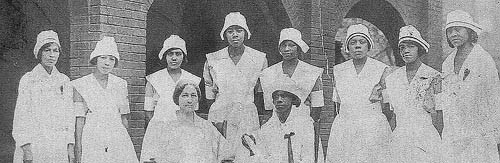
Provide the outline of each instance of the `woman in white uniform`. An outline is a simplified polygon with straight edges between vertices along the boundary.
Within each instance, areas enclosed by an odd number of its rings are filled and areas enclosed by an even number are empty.
[[[63,163],[74,160],[73,148],[74,144],[74,117],[71,102],[71,90],[68,86],[69,78],[65,75],[59,72],[55,66],[57,62],[61,49],[57,33],[51,30],[39,32],[34,50],[34,55],[38,59],[39,63],[33,70],[25,74],[21,79],[19,84],[19,88],[14,117],[12,134],[16,144],[16,148],[13,163],[31,162],[40,163],[44,162]]]
[[[156,144],[151,144],[150,148],[155,150],[149,150],[144,152],[141,157],[143,161],[163,163],[167,162],[184,163],[220,163],[226,156],[224,152],[220,152],[220,150],[226,148],[227,142],[225,139],[210,122],[196,115],[195,111],[199,106],[199,101],[201,97],[201,93],[198,85],[199,81],[183,80],[178,81],[171,97],[163,97],[173,99],[173,102],[180,108],[174,112],[175,120],[169,121],[161,124],[157,130],[151,131],[153,134],[161,136],[151,138]]]
[[[130,113],[128,97],[127,82],[123,79],[110,73],[117,65],[120,58],[117,47],[113,37],[105,37],[98,42],[93,52],[91,53],[89,63],[96,66],[93,73],[72,81],[73,89],[73,97],[76,113],[76,150],[77,161],[84,163],[113,163],[117,162],[124,163],[137,163],[138,161],[131,139],[127,132],[128,124],[128,113]]]
[[[172,35],[164,41],[163,47],[158,56],[159,58],[167,67],[145,77],[148,81],[146,84],[145,102],[144,107],[146,118],[147,129],[143,141],[141,155],[150,150],[150,146],[158,142],[152,141],[158,137],[163,135],[153,130],[160,130],[161,126],[165,123],[176,119],[175,112],[178,108],[170,97],[172,97],[174,89],[178,81],[183,80],[190,80],[196,82],[198,85],[201,80],[202,79],[180,68],[181,64],[186,62],[187,51],[185,41],[177,35]],[[156,135],[151,133],[158,133]],[[146,159],[141,157],[142,160]]]
[[[471,16],[467,13],[463,11],[458,10],[450,12],[447,16],[447,21],[445,29],[448,43],[450,47],[454,48],[453,52],[444,60],[442,67],[443,75],[445,78],[443,82],[443,91],[439,96],[438,105],[443,109],[444,125],[442,137],[444,145],[446,149],[446,161],[451,162],[478,162],[485,163],[500,162],[497,145],[499,143],[500,127],[500,85],[498,71],[490,54],[483,49],[477,42],[478,36],[481,32],[481,27],[473,21]]]
[[[206,97],[211,105],[209,112],[208,119],[225,132],[225,135],[232,145],[231,150],[235,157],[237,152],[247,152],[241,144],[240,138],[242,134],[259,128],[259,120],[256,107],[254,103],[254,91],[261,91],[260,85],[258,79],[263,69],[267,67],[267,63],[266,54],[244,45],[244,41],[250,38],[251,34],[247,25],[245,17],[238,12],[233,12],[226,15],[224,26],[220,34],[221,39],[227,40],[229,46],[218,51],[206,55],[207,60],[204,66],[204,70],[203,75],[205,83]],[[225,121],[228,127],[223,127]]]
[[[270,90],[274,90],[273,87],[280,87],[281,83],[283,80],[293,83],[297,90],[301,94],[297,94],[301,99],[305,99],[295,112],[304,119],[312,122],[319,123],[319,121],[321,110],[324,105],[323,91],[321,77],[323,69],[309,64],[300,60],[299,57],[309,50],[309,46],[302,40],[302,36],[299,30],[292,28],[286,28],[281,31],[280,36],[280,40],[278,46],[280,53],[283,57],[283,61],[276,64],[265,69],[264,70],[260,79],[264,93],[264,101],[266,109],[270,110],[274,108]],[[318,147],[316,151],[318,160],[323,161],[323,150],[318,137],[314,143]]]
[[[433,96],[434,92],[432,81],[440,77],[440,73],[422,62],[420,57],[427,54],[430,46],[421,36],[418,30],[411,25],[401,27],[399,37],[399,44],[400,54],[405,62],[405,66],[395,70],[385,79],[387,95],[383,97],[389,102],[396,116],[396,127],[392,134],[390,146],[391,158],[391,162],[398,163],[410,162],[429,163],[441,163],[441,139],[439,133],[433,125],[433,117],[437,117],[437,113],[434,106]]]
[[[367,27],[361,24],[349,26],[347,33],[347,37],[345,41],[345,48],[354,59],[345,62],[334,67],[334,72],[336,85],[333,92],[333,101],[340,103],[340,111],[332,124],[331,133],[328,142],[327,162],[331,163],[344,162],[381,162],[386,158],[388,145],[390,137],[390,128],[386,117],[382,114],[381,105],[379,102],[372,103],[369,98],[375,85],[379,82],[384,71],[387,65],[367,56],[367,52],[374,46]]]

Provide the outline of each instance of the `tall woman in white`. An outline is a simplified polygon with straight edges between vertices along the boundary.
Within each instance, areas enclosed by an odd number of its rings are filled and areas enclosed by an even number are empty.
[[[440,151],[441,143],[440,135],[432,123],[432,117],[437,117],[437,113],[434,106],[432,81],[440,77],[440,73],[422,62],[421,57],[428,53],[430,45],[421,37],[419,31],[414,27],[409,25],[401,28],[399,36],[399,44],[400,54],[405,62],[405,66],[397,69],[386,78],[387,93],[384,97],[390,104],[396,116],[396,127],[392,134],[392,137],[390,145],[391,157],[392,162],[400,163],[409,162],[429,163],[433,162],[437,163],[441,162],[441,155]]]
[[[449,162],[479,162],[483,163],[500,162],[497,147],[497,143],[499,143],[500,125],[500,89],[500,85],[498,71],[490,54],[483,49],[477,42],[478,36],[482,31],[480,26],[472,20],[472,17],[466,12],[457,10],[450,12],[447,16],[447,21],[445,29],[448,43],[450,47],[454,48],[453,52],[449,55],[443,63],[442,68],[443,74],[445,78],[443,82],[443,90],[438,104],[442,107],[444,119],[444,125],[442,137],[447,153],[446,155]]]
[[[40,32],[33,52],[39,63],[33,70],[25,74],[21,79],[19,84],[19,88],[14,117],[12,134],[16,144],[16,148],[14,158],[14,163],[31,162],[42,163],[42,162],[65,163],[74,159],[73,149],[74,143],[74,116],[71,107],[71,90],[67,85],[69,78],[65,75],[59,72],[55,66],[58,60],[61,48],[57,34],[53,30]]]
[[[72,81],[74,88],[73,98],[75,103],[75,109],[77,113],[76,130],[76,142],[77,160],[86,163],[113,163],[117,162],[124,163],[137,163],[138,161],[131,139],[127,132],[128,124],[127,116],[130,111],[128,98],[127,81],[110,73],[118,62],[120,58],[114,38],[110,37],[105,37],[95,45],[96,47],[90,56],[89,63],[96,66],[93,73]]]
[[[154,148],[150,148],[157,142],[152,141],[162,136],[162,134],[153,130],[159,130],[163,124],[169,121],[176,120],[175,112],[179,107],[173,102],[172,97],[174,89],[178,81],[183,80],[195,81],[197,85],[202,79],[180,68],[182,63],[188,62],[186,59],[187,53],[185,41],[177,35],[172,35],[164,41],[163,47],[158,56],[159,58],[165,66],[167,67],[147,76],[146,91],[144,108],[146,115],[146,121],[149,121],[143,142],[141,154],[153,152]],[[150,158],[143,158],[142,155],[141,160],[148,159]]]
[[[229,46],[218,51],[206,55],[207,59],[204,68],[203,76],[205,83],[206,97],[211,105],[208,116],[208,120],[215,123],[219,128],[223,128],[224,121],[227,122],[226,132],[228,141],[232,144],[233,154],[235,156],[237,152],[247,151],[241,144],[241,135],[247,132],[255,130],[259,128],[259,120],[256,107],[254,103],[254,91],[262,91],[258,82],[258,78],[263,69],[267,67],[267,63],[266,54],[245,45],[244,41],[250,38],[251,34],[247,25],[245,17],[238,12],[231,12],[225,18],[225,22],[223,28],[220,33],[220,37],[228,42]]]
[[[332,126],[328,143],[327,158],[327,162],[335,163],[340,162],[378,162],[385,157],[391,131],[386,117],[382,114],[380,102],[371,103],[369,99],[373,88],[379,82],[384,71],[387,65],[367,56],[368,51],[374,46],[367,27],[361,24],[350,26],[347,30],[347,37],[345,41],[345,48],[354,59],[345,62],[334,67],[335,83],[333,100],[340,103],[340,110],[339,114],[335,119]]]

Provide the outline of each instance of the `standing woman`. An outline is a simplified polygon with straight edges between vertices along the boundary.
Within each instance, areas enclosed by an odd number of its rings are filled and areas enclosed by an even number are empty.
[[[233,156],[235,156],[236,152],[247,151],[241,144],[241,135],[259,128],[259,120],[256,107],[254,103],[254,90],[262,92],[258,79],[263,69],[267,67],[267,63],[266,54],[244,45],[244,41],[250,38],[251,34],[247,25],[245,17],[238,12],[234,12],[228,14],[225,18],[225,22],[220,34],[221,39],[227,40],[229,46],[218,51],[206,55],[207,59],[204,68],[203,76],[205,81],[206,98],[209,100],[208,104],[212,103],[209,111],[208,120],[216,124],[220,130],[222,127],[226,137],[232,146]],[[227,122],[227,127],[223,127],[224,122]]]
[[[388,100],[395,113],[397,126],[393,132],[390,145],[391,161],[397,163],[407,162],[434,163],[441,163],[441,138],[432,121],[437,115],[434,103],[432,94],[434,94],[431,82],[440,77],[440,73],[427,65],[422,63],[421,57],[428,53],[429,45],[421,36],[418,30],[411,25],[401,27],[399,37],[399,44],[400,54],[406,64],[405,66],[395,70],[385,79],[387,94],[384,98]]]
[[[114,38],[105,36],[102,40],[98,42],[93,52],[91,53],[89,63],[96,66],[93,73],[72,81],[74,88],[73,98],[76,112],[77,112],[76,131],[76,158],[83,163],[95,163],[100,162],[109,163],[113,162],[128,163],[136,163],[138,162],[131,139],[127,132],[128,124],[127,116],[130,111],[128,97],[127,82],[122,79],[110,73],[117,65],[120,58]]]
[[[39,63],[34,69],[23,76],[20,81],[14,117],[12,134],[16,144],[16,148],[13,163],[32,162],[43,162],[66,163],[74,160],[74,154],[73,150],[74,142],[74,117],[71,102],[71,88],[67,86],[69,79],[67,76],[59,72],[55,66],[58,60],[60,53],[60,45],[57,33],[51,30],[39,32],[34,50],[34,54]]]
[[[176,120],[176,116],[175,114],[178,107],[171,98],[174,92],[174,89],[178,81],[183,80],[188,80],[193,81],[198,85],[200,81],[200,78],[180,68],[181,64],[187,62],[186,58],[187,54],[185,41],[177,35],[172,35],[164,41],[163,47],[158,56],[159,58],[165,66],[167,67],[147,76],[146,91],[144,108],[146,115],[146,121],[149,122],[143,141],[141,154],[152,152],[153,148],[150,148],[157,142],[152,141],[164,134],[154,131],[155,130],[159,130],[163,124],[169,121]],[[141,160],[145,160],[144,159],[141,155]],[[152,133],[157,133],[156,135]]]
[[[299,30],[292,28],[288,28],[281,30],[280,39],[278,46],[280,53],[283,57],[283,61],[276,64],[268,68],[264,69],[263,74],[261,78],[261,82],[264,93],[264,101],[266,109],[270,110],[274,108],[272,96],[272,92],[268,92],[274,87],[278,87],[282,84],[279,81],[285,80],[295,84],[294,85],[300,94],[296,95],[303,99],[303,104],[298,107],[296,111],[298,116],[303,119],[312,123],[319,123],[320,114],[321,110],[324,105],[323,91],[322,87],[321,76],[323,69],[314,66],[300,60],[299,57],[309,50],[309,46],[302,40],[302,36]],[[320,142],[318,137],[314,142],[316,146],[315,155],[317,160],[323,161],[323,154]],[[315,128],[316,133],[319,128]]]
[[[390,128],[386,117],[382,114],[381,105],[379,102],[372,103],[369,98],[375,85],[379,82],[384,71],[387,65],[367,56],[368,51],[374,46],[367,27],[361,24],[350,26],[347,30],[347,36],[345,42],[345,48],[352,57],[352,61],[347,61],[334,67],[336,87],[334,87],[333,101],[340,103],[340,112],[333,122],[328,143],[327,162],[331,163],[344,162],[381,162],[385,157],[390,137]]]
[[[151,144],[150,148],[155,150],[148,150],[141,154],[141,162],[149,162],[168,163],[172,162],[179,163],[220,163],[225,157],[224,153],[219,153],[220,149],[224,149],[227,143],[225,139],[217,130],[212,123],[198,116],[194,111],[198,109],[201,96],[201,92],[198,86],[199,81],[191,81],[188,79],[183,79],[178,81],[170,97],[161,97],[173,99],[174,104],[180,108],[174,111],[174,120],[159,124],[158,129],[150,132],[160,135],[152,138],[155,143]]]
[[[444,119],[444,125],[442,137],[444,145],[447,149],[446,158],[448,162],[480,162],[485,163],[500,162],[497,145],[499,143],[500,127],[500,85],[498,71],[490,54],[483,49],[477,42],[478,36],[481,32],[481,27],[473,21],[471,16],[463,11],[457,10],[450,12],[447,16],[447,21],[445,29],[448,43],[451,48],[454,48],[453,52],[445,59],[442,66],[443,74],[445,78],[443,82],[443,92],[439,95],[438,106],[442,107]]]

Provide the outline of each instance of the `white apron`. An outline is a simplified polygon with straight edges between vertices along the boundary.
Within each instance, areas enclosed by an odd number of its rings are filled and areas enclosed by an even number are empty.
[[[336,86],[334,89],[334,99],[340,99],[340,112],[334,120],[329,137],[327,154],[327,162],[331,163],[344,162],[381,162],[386,158],[388,145],[391,131],[387,119],[382,113],[380,103],[370,103],[369,98],[374,87],[379,81],[387,65],[383,63],[368,57],[368,58],[361,72],[357,74],[354,66],[353,61],[347,61],[334,67],[334,71]]]
[[[405,66],[396,70],[386,78],[387,91],[388,97],[384,97],[384,99],[388,99],[396,115],[396,128],[392,133],[392,137],[390,145],[391,157],[392,162],[398,163],[402,162],[439,163],[441,162],[441,139],[439,133],[433,125],[431,115],[422,108],[423,102],[421,96],[425,90],[429,85],[433,78],[440,74],[439,72],[424,64],[421,64],[410,84],[408,82]]]
[[[255,130],[259,128],[259,121],[257,109],[254,103],[254,88],[261,73],[264,68],[263,65],[267,65],[267,61],[264,53],[260,52],[249,47],[245,47],[245,50],[236,66],[229,56],[227,47],[225,48],[213,53],[207,54],[207,62],[213,82],[217,90],[215,101],[210,108],[208,118],[209,121],[214,122],[221,122],[227,119],[227,138],[233,146],[232,148],[234,152],[242,151],[244,147],[242,146],[240,137],[244,133]],[[207,92],[212,90],[206,90]]]
[[[443,85],[443,98],[440,100],[443,112],[444,127],[442,136],[446,154],[445,155],[448,162],[480,162],[485,163],[500,162],[497,147],[500,124],[500,95],[498,72],[491,56],[478,44],[474,44],[473,49],[467,57],[462,66],[457,77],[451,82],[445,82]],[[447,57],[442,66],[443,76],[454,75],[454,61],[457,50],[455,49],[452,54]]]
[[[176,110],[178,110],[178,106],[173,102],[173,96],[174,90],[178,82],[182,80],[189,80],[195,83],[199,84],[202,79],[186,71],[181,69],[181,76],[177,82],[173,81],[166,68],[145,77],[151,84],[159,95],[158,103],[154,106],[154,116],[150,121],[146,130],[143,140],[141,154],[150,149],[155,143],[155,137],[161,136],[163,134],[155,131],[156,130],[160,130],[164,123],[169,121],[176,120]],[[141,155],[141,160],[143,159]]]
[[[302,115],[310,118],[310,107],[306,103],[306,99],[308,98],[312,91],[317,79],[320,78],[323,71],[323,69],[310,65],[304,62],[299,60],[296,68],[292,76],[290,77],[283,73],[282,64],[284,62],[280,62],[270,67],[265,69],[262,74],[261,80],[261,84],[263,88],[264,96],[264,101],[266,110],[271,110],[275,107],[272,102],[272,92],[267,91],[276,90],[271,88],[275,86],[281,84],[275,81],[288,80],[296,85],[298,90],[300,90],[300,94],[296,95],[301,99],[302,104],[298,108],[298,115]]]
[[[74,143],[74,123],[75,119],[71,105],[71,89],[66,85],[69,81],[69,77],[59,72],[54,66],[50,76],[46,71],[39,63],[33,70],[22,77],[19,86],[19,94],[16,103],[13,125],[13,129],[12,133],[13,137],[16,142],[16,148],[14,156],[14,163],[23,163],[23,151],[21,146],[27,143],[31,143],[34,163],[43,163],[47,162],[60,163],[68,163],[68,152],[67,148],[69,143]]]
[[[127,94],[127,82],[124,80],[112,74],[109,74],[108,81],[106,89],[102,88],[92,73],[79,79],[73,80],[73,85],[78,92],[83,98],[89,110],[87,113],[82,135],[82,163],[105,163],[119,162],[122,163],[137,163],[138,161],[131,139],[126,129],[123,125],[121,119],[121,114],[125,114],[128,112],[119,110],[120,105],[128,105]]]

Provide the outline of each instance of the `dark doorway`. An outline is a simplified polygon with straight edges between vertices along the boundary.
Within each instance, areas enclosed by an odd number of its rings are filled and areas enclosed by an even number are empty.
[[[399,12],[388,2],[384,0],[361,0],[352,7],[346,15],[345,18],[361,18],[373,24],[383,32],[387,39],[393,51],[396,66],[403,66],[404,62],[399,54],[398,44],[399,36],[399,29],[405,25],[404,21]]]
[[[214,52],[228,45],[226,42],[220,39],[219,33],[223,26],[225,16],[231,12],[240,12],[246,17],[248,25],[252,34],[250,40],[245,41],[246,45],[263,52],[267,54],[268,64],[271,65],[281,61],[281,56],[278,52],[277,43],[279,39],[279,33],[281,29],[291,27],[291,22],[280,0],[172,0],[158,1],[153,2],[148,12],[147,18],[146,49],[147,53],[146,62],[146,74],[150,74],[164,68],[165,67],[159,64],[158,54],[161,49],[164,40],[172,34],[177,34],[186,41],[188,54],[188,63],[182,66],[182,68],[202,78],[203,66],[206,59],[204,54]],[[208,113],[207,107],[202,100],[199,111]],[[204,88],[202,83],[200,86],[204,95]]]

